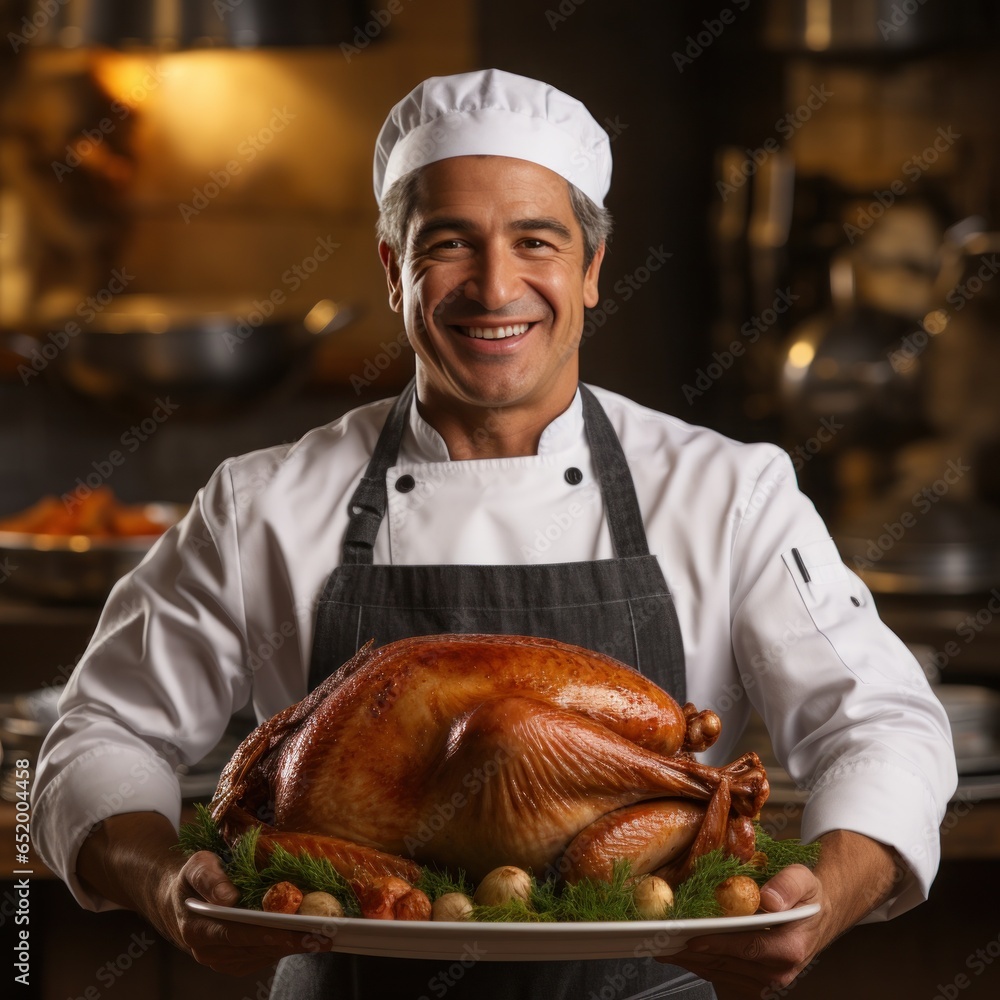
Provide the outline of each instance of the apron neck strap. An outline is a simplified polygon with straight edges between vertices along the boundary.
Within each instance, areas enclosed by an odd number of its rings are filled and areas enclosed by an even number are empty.
[[[586,433],[606,512],[606,516],[616,556],[620,558],[648,555],[649,551],[645,531],[632,476],[619,439],[604,409],[592,391],[584,383],[579,384]]]
[[[372,565],[374,544],[387,508],[386,471],[396,463],[401,441],[408,421],[411,404],[415,390],[415,377],[403,389],[392,408],[381,431],[365,473],[351,499],[349,506],[349,523],[343,547],[342,563]]]
[[[649,554],[645,532],[630,470],[619,440],[600,402],[584,384],[579,384],[587,437],[604,504],[616,557],[624,558]],[[415,386],[413,378],[396,400],[383,427],[365,473],[351,498],[349,509],[350,519],[343,546],[342,563],[372,565],[375,541],[388,504],[385,479],[387,471],[396,463],[401,442],[408,422]]]

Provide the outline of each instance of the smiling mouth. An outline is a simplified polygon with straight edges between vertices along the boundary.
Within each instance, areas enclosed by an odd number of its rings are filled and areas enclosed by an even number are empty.
[[[491,327],[453,327],[464,335],[476,339],[499,340],[518,336],[528,331],[532,323],[519,323],[505,326]]]

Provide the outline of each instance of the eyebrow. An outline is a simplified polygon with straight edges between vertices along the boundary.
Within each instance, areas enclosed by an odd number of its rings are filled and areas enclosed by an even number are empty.
[[[420,244],[435,234],[442,231],[455,231],[464,233],[473,232],[477,228],[470,220],[460,217],[441,217],[427,221],[415,231],[412,238],[415,244]],[[566,225],[557,219],[549,217],[538,217],[515,220],[509,228],[517,232],[525,232],[548,231],[565,240],[572,240],[572,233]]]

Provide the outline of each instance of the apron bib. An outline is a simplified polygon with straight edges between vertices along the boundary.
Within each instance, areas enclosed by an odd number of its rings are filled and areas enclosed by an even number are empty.
[[[560,640],[607,654],[638,669],[682,704],[686,701],[683,647],[676,610],[658,562],[649,552],[631,474],[613,427],[593,393],[580,384],[585,426],[616,556],[612,559],[544,565],[471,566],[467,565],[373,565],[374,544],[387,508],[386,473],[395,464],[415,389],[412,380],[392,407],[365,473],[351,500],[351,515],[340,564],[330,575],[317,608],[309,684],[312,690],[373,637],[378,645],[413,636],[455,632],[535,635]],[[715,1000],[711,986],[688,972],[644,958],[566,962],[457,962],[380,958],[329,953],[290,956],[280,961],[271,991],[272,1000],[423,1000],[446,995],[451,1000],[651,1000],[675,996],[690,1000]]]

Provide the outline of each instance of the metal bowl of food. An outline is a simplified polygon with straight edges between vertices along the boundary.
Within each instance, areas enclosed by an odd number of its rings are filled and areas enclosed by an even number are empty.
[[[106,488],[99,488],[74,506],[54,497],[45,497],[26,511],[0,520],[0,565],[3,569],[3,592],[13,597],[45,602],[93,604],[103,602],[119,579],[140,563],[161,534],[182,517],[185,509],[182,505],[166,503],[120,504]]]

